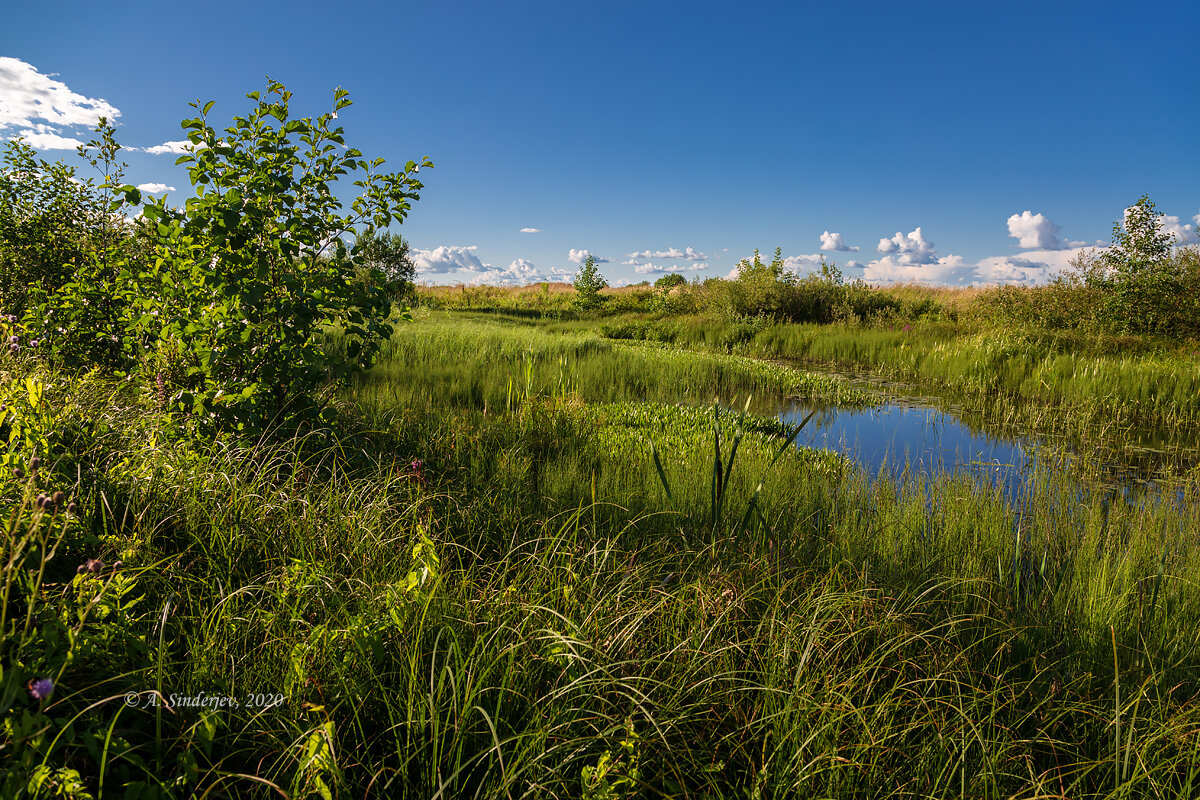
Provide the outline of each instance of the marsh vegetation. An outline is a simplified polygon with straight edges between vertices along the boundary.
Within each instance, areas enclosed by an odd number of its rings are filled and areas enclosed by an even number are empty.
[[[93,188],[91,226],[66,230],[30,181],[69,200],[79,184],[12,145],[3,226],[7,348],[0,352],[0,490],[6,508],[0,624],[0,795],[7,797],[1188,797],[1200,793],[1200,480],[1181,467],[1169,492],[1111,492],[1082,452],[1027,474],[1019,497],[970,473],[873,475],[837,453],[794,446],[800,430],[778,417],[793,401],[861,409],[879,401],[878,388],[814,368],[838,364],[928,388],[993,419],[1036,415],[1120,452],[1126,428],[1195,429],[1200,378],[1194,334],[1172,305],[1150,331],[1110,324],[1146,274],[1192,284],[1195,254],[1172,251],[1125,273],[1112,265],[1044,289],[882,290],[844,282],[834,269],[797,280],[754,258],[738,280],[687,284],[595,290],[581,305],[571,287],[417,288],[412,311],[392,304],[410,291],[375,265],[374,230],[404,215],[418,188],[415,163],[366,187],[365,199],[342,218],[310,171],[277,161],[284,142],[303,139],[319,166],[341,134],[330,118],[291,120],[285,90],[274,84],[243,123],[218,136],[202,112],[191,122],[197,184],[228,183],[177,210],[158,204],[142,227],[112,224],[110,214],[139,199],[115,179]],[[1118,296],[1104,315],[1057,324],[1028,312],[1055,291],[1083,310],[1093,295]],[[268,158],[228,163],[223,135]],[[86,323],[112,333],[100,348],[79,335]],[[331,232],[363,232],[360,248],[330,242]],[[43,271],[70,251],[76,272]],[[103,131],[96,145],[111,163],[118,151]]]

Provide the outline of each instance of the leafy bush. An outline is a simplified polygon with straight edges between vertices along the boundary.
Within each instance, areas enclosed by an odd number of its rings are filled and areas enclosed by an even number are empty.
[[[1078,264],[1077,269],[1084,284],[1100,293],[1101,324],[1108,330],[1118,333],[1176,335],[1200,331],[1196,291],[1200,286],[1194,266],[1194,258],[1179,257],[1172,252],[1173,235],[1163,231],[1153,202],[1144,194],[1134,205],[1127,209],[1123,219],[1114,224],[1112,246]]]
[[[193,104],[199,115],[182,123],[193,149],[176,163],[186,164],[196,193],[180,210],[162,198],[144,204],[137,234],[143,249],[101,250],[66,285],[40,284],[35,308],[26,314],[26,328],[43,343],[48,356],[68,367],[99,366],[122,371],[142,363],[171,407],[188,414],[203,427],[258,433],[273,423],[310,418],[320,406],[313,394],[322,383],[370,365],[381,340],[390,335],[391,290],[405,278],[403,246],[368,232],[349,250],[342,238],[365,226],[371,232],[404,219],[422,187],[415,174],[432,163],[409,162],[401,172],[381,173],[382,159],[366,160],[358,150],[345,147],[342,127],[333,127],[337,112],[351,104],[344,90],[335,92],[333,111],[316,118],[292,119],[288,107],[291,95],[280,82],[270,81],[265,95],[253,91],[251,112],[220,133],[207,120],[213,103]],[[109,211],[143,203],[137,188],[117,185],[118,170],[107,170],[104,188],[117,194]],[[358,173],[359,192],[346,214],[332,187],[340,176]],[[95,144],[102,164],[112,164],[118,148],[109,127]],[[326,332],[334,327],[344,334],[337,349],[328,348]]]
[[[110,222],[106,202],[92,181],[78,179],[74,168],[59,162],[51,163],[36,158],[36,151],[21,139],[5,143],[0,160],[0,299],[4,312],[19,317],[28,309],[30,285],[38,285],[51,293],[68,282],[75,271],[85,267],[95,253],[104,250],[105,240],[119,233]]]
[[[399,234],[370,230],[360,234],[354,246],[360,256],[355,277],[356,281],[370,287],[377,287],[383,290],[393,302],[408,303],[413,300],[416,268],[410,256],[410,247],[408,242]],[[384,281],[378,280],[381,274]]]

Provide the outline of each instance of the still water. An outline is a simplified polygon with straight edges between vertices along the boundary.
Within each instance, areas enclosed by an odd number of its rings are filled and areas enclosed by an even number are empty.
[[[1038,444],[973,431],[952,414],[927,406],[893,401],[886,404],[865,409],[849,409],[830,406],[815,409],[797,402],[780,415],[789,424],[799,424],[812,410],[817,412],[796,440],[797,445],[839,452],[858,464],[872,476],[882,472],[899,474],[907,468],[907,472],[931,475],[948,472],[970,471],[981,480],[1003,483],[1006,495],[1016,497],[1036,462]]]
[[[812,412],[816,413],[796,439],[796,444],[839,452],[860,465],[869,475],[902,473],[931,475],[968,471],[984,482],[1002,485],[1006,496],[1013,500],[1029,490],[1029,483],[1038,465],[1053,470],[1062,468],[1068,458],[1078,461],[1085,453],[1089,464],[1087,472],[1096,486],[1128,494],[1145,491],[1157,493],[1174,484],[1163,475],[1185,471],[1200,463],[1200,455],[1193,440],[1174,440],[1170,431],[1139,432],[1118,441],[1107,435],[1102,447],[1081,437],[1066,437],[1038,431],[1020,431],[990,422],[984,414],[969,412],[941,398],[918,394],[901,384],[865,383],[860,376],[845,376],[876,391],[883,402],[865,410],[794,401],[780,412],[780,419],[796,425]],[[1160,445],[1147,446],[1148,437]]]

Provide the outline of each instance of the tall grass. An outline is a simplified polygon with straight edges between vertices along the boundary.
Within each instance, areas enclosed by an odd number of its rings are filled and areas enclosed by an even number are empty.
[[[912,330],[856,330],[802,326],[789,326],[766,329],[747,346],[751,352],[778,357],[846,364],[884,371],[917,380],[932,381],[952,392],[978,398],[1001,396],[1054,407],[1062,412],[1163,426],[1200,424],[1200,405],[1193,400],[1200,395],[1200,361],[1178,353],[1141,353],[1102,355],[1080,353],[1057,337],[1045,337],[989,331],[963,336],[935,326]]]
[[[389,402],[401,407],[412,404],[474,407],[492,410],[509,407],[512,388],[528,384],[547,394],[578,393],[589,402],[654,401],[709,403],[715,397],[753,396],[757,409],[773,409],[790,396],[862,405],[871,402],[870,395],[830,376],[804,372],[743,357],[616,343],[601,338],[590,332],[549,331],[499,322],[487,324],[436,318],[401,329],[383,349],[380,364],[359,383],[360,392],[387,392]]]
[[[1189,486],[1182,502],[1109,503],[1056,473],[1038,475],[1019,502],[959,475],[870,480],[833,455],[779,447],[789,432],[773,419],[684,406],[614,399],[582,375],[589,360],[644,355],[585,337],[551,342],[518,330],[450,331],[414,328],[419,347],[398,338],[393,358],[416,360],[393,377],[415,382],[449,355],[475,360],[483,405],[364,383],[337,400],[337,428],[278,444],[202,446],[172,438],[137,393],[80,395],[74,412],[90,433],[62,447],[80,479],[78,518],[60,529],[16,504],[5,532],[5,574],[38,634],[65,620],[73,635],[38,639],[37,648],[68,653],[49,700],[32,701],[22,689],[39,664],[17,629],[4,629],[5,730],[0,735],[5,795],[276,797],[726,797],[730,796],[1107,797],[1189,796],[1200,781],[1200,749],[1198,488]],[[197,709],[149,700],[203,694],[239,698],[239,708]],[[42,540],[62,544],[36,580],[16,558]],[[712,537],[714,453],[724,459],[721,511],[731,523]],[[674,378],[713,382],[717,367],[686,366]],[[557,352],[578,358],[560,383],[552,367]],[[75,573],[84,557],[106,561],[99,575]],[[760,512],[743,533],[737,525],[752,500]],[[253,694],[281,695],[279,704],[249,706]],[[479,353],[501,359],[506,368],[490,373]],[[77,602],[107,610],[79,618]],[[753,380],[727,365],[731,381]],[[441,378],[420,390],[457,385]]]

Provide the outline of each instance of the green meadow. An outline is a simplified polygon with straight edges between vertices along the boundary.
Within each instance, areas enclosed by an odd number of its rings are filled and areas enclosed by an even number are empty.
[[[294,172],[274,172],[288,135],[338,141],[332,115],[285,127],[287,93],[276,83],[241,130],[259,130],[237,161],[202,118],[184,123],[205,149],[188,167],[209,193],[183,210],[143,203],[143,223],[115,223],[104,214],[138,200],[130,186],[96,186],[98,217],[60,212],[95,198],[48,165],[38,192],[21,188],[41,169],[19,145],[9,145],[5,174],[25,212],[5,217],[0,404],[0,500],[5,506],[0,616],[0,798],[790,798],[795,797],[1168,798],[1200,796],[1200,475],[1184,469],[1168,490],[1104,487],[1088,458],[1040,462],[1017,497],[966,472],[873,474],[838,453],[795,446],[803,427],[779,421],[789,402],[860,409],[883,401],[872,384],[832,374],[831,365],[930,388],[964,406],[1040,429],[1069,428],[1115,445],[1136,425],[1174,434],[1196,426],[1200,367],[1188,308],[1109,277],[1036,289],[944,290],[847,284],[835,272],[800,280],[753,259],[736,280],[579,292],[564,286],[412,288],[371,261],[378,238],[320,253],[346,219],[300,225],[270,200]],[[398,220],[420,185],[410,164],[373,195]],[[1162,255],[1162,286],[1190,285],[1195,255]],[[69,241],[28,220],[90,221]],[[86,271],[60,274],[69,246],[88,254]],[[325,178],[359,168],[348,154],[323,166]],[[1149,296],[1163,314],[1130,316]]]

